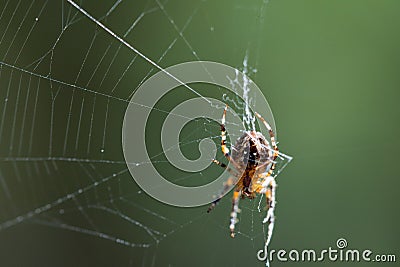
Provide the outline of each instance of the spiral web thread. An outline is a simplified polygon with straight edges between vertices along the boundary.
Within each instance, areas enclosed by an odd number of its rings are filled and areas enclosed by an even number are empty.
[[[165,207],[150,198],[134,185],[122,156],[112,157],[119,154],[120,141],[118,134],[124,111],[133,93],[148,78],[158,70],[164,71],[163,64],[178,45],[185,47],[192,61],[202,59],[201,54],[186,36],[194,19],[199,19],[199,12],[204,12],[205,1],[197,1],[186,14],[174,18],[169,1],[147,1],[128,14],[124,13],[125,3],[120,0],[111,3],[106,1],[97,3],[97,8],[89,7],[89,2],[55,1],[13,1],[9,0],[0,5],[0,115],[0,234],[15,229],[22,231],[26,225],[36,225],[110,242],[116,246],[133,248],[125,265],[140,264],[154,266],[163,252],[159,247],[165,240],[186,229],[205,222],[224,234],[226,230],[226,221],[208,217],[199,209],[189,210],[183,218],[171,215],[174,207]],[[150,26],[154,17],[163,21],[165,27],[169,29],[171,38],[161,41],[157,48],[158,54],[149,56],[145,49],[139,50],[127,40],[135,40],[146,26]],[[239,225],[238,235],[251,241],[256,248],[260,246],[255,240],[265,234],[254,225],[262,222],[258,210],[258,201],[254,201],[242,207],[245,218],[238,219],[249,222],[250,228]],[[233,10],[261,13],[259,25],[263,24],[267,1],[261,1],[257,5],[245,7],[241,4],[232,3]],[[198,127],[218,143],[219,137],[218,124],[207,121],[198,123]],[[181,139],[181,146],[200,142],[189,134]],[[121,226],[122,230],[102,224],[104,216]],[[144,164],[164,163],[155,156],[153,161],[128,163],[139,167]],[[244,118],[247,126],[255,126],[245,106]],[[175,182],[192,179],[195,174],[186,174],[175,178]],[[239,102],[221,94],[221,98],[233,106]],[[205,97],[190,86],[184,85],[187,90],[201,97]],[[245,73],[249,72],[248,55],[242,65]],[[123,27],[114,20],[121,16],[126,16]],[[207,30],[214,31],[212,23],[208,21]],[[55,25],[44,31],[42,24]],[[91,34],[86,36],[80,32],[80,27]],[[118,32],[112,30],[104,25],[114,25]],[[247,96],[243,96],[248,106],[251,99]],[[128,78],[132,75],[136,77],[135,84]],[[85,6],[96,11],[86,13]],[[221,113],[222,109],[215,108],[217,113]],[[193,136],[199,129],[192,129]],[[213,260],[222,257],[215,254]]]

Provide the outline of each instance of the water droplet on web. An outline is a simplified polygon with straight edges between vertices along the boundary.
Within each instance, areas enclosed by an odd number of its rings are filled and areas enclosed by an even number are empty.
[[[38,21],[40,19],[37,17],[36,16],[35,21]]]
[[[103,153],[104,153],[104,149],[101,149],[100,152]]]

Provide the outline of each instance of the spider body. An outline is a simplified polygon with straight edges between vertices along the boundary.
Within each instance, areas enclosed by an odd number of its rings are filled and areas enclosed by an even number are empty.
[[[221,121],[221,150],[229,162],[233,165],[234,169],[229,168],[226,164],[222,163],[215,159],[212,161],[231,173],[231,177],[224,183],[224,187],[219,196],[211,204],[208,210],[209,213],[217,204],[224,195],[230,190],[232,185],[235,185],[233,194],[229,228],[231,237],[235,237],[235,225],[238,221],[237,216],[240,211],[239,206],[239,199],[249,198],[251,199],[255,198],[256,194],[265,194],[267,213],[262,223],[268,223],[268,231],[266,241],[267,247],[272,235],[274,224],[275,193],[276,183],[273,174],[275,167],[275,160],[278,156],[278,149],[273,131],[269,124],[257,113],[255,113],[267,129],[269,134],[271,145],[261,132],[253,130],[244,132],[237,140],[234,146],[232,146],[232,155],[226,145],[226,134],[225,123],[226,113],[228,106],[226,106]]]
[[[241,191],[241,197],[244,198],[246,197],[252,199],[256,196],[254,191],[252,185],[256,183],[258,179],[258,175],[264,172],[269,168],[271,164],[265,165],[260,168],[257,168],[261,162],[268,162],[272,155],[268,142],[260,132],[252,131],[245,131],[242,136],[238,138],[235,144],[232,148],[232,160],[237,163],[237,171],[242,174],[237,183],[237,189]]]

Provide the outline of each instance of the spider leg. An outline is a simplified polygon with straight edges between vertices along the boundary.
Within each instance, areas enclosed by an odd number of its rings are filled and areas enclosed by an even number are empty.
[[[255,111],[256,116],[261,120],[267,129],[269,133],[272,147],[274,151],[272,158],[272,161],[275,161],[279,153],[279,148],[278,150],[277,144],[275,140],[275,136],[271,126],[269,124],[261,115],[256,112]],[[275,168],[275,164],[273,167]],[[272,165],[271,168],[272,170]]]
[[[263,220],[263,224],[268,223],[268,229],[266,239],[266,247],[268,247],[271,240],[274,227],[275,218],[274,214],[276,201],[276,189],[277,185],[274,177],[269,174],[271,173],[267,172],[260,175],[261,180],[257,183],[257,187],[255,190],[259,193],[264,193],[266,197],[267,207],[266,205],[267,210],[267,214]]]
[[[220,166],[226,170],[230,173],[235,176],[237,176],[237,173],[226,165],[227,164],[222,163],[219,161],[215,159],[213,159],[212,162]]]
[[[207,211],[208,212],[210,212],[218,203],[224,195],[225,193],[229,191],[232,185],[237,182],[237,177],[236,179],[232,178],[239,176],[230,168],[225,164],[220,162],[214,158],[213,162],[229,171],[233,176],[234,177],[230,177],[224,184],[224,187],[219,196],[215,201],[213,201]],[[230,155],[229,150],[226,145],[226,128],[225,130],[226,114],[228,106],[227,104],[224,109],[223,115],[221,121],[221,149],[225,157],[234,165],[236,169],[240,170],[240,166],[234,161]]]
[[[266,167],[267,166],[272,163],[276,163],[270,160],[268,160],[264,163],[259,165],[254,169],[257,171],[261,169]],[[272,168],[272,165],[271,166]]]
[[[225,129],[226,114],[228,106],[227,104],[224,109],[223,115],[221,121],[221,149],[225,157],[233,164],[236,169],[240,170],[240,166],[233,160],[230,154],[229,150],[226,145],[226,127]]]
[[[240,211],[239,207],[239,203],[241,192],[236,190],[235,190],[233,195],[232,202],[232,209],[230,217],[230,224],[229,229],[230,227],[231,237],[234,238],[235,236],[235,224],[238,222],[237,215]]]
[[[233,178],[237,176],[229,177],[227,181],[222,185],[224,185],[222,190],[219,195],[217,199],[212,202],[207,211],[207,213],[208,213],[214,209],[215,207],[226,193],[231,189],[232,185],[234,185],[237,181]]]
[[[274,213],[275,207],[275,192],[276,184],[274,180],[271,184],[271,187],[267,190],[266,194],[268,210],[267,212],[267,216],[264,218],[263,223],[268,223],[268,228],[266,242],[266,247],[270,246],[269,245],[271,240],[274,227],[275,219]]]
[[[276,166],[275,159],[279,156],[279,151],[272,128],[266,120],[259,114],[255,112],[256,116],[261,120],[267,129],[269,133],[270,138],[273,151],[273,154],[271,160],[271,166],[268,172],[263,173],[259,175],[260,180],[257,184],[256,192],[260,193],[264,193],[266,197],[267,205],[267,212],[266,216],[263,220],[263,224],[268,223],[268,228],[266,240],[266,247],[268,247],[271,240],[274,227],[275,218],[274,214],[276,199],[275,193],[276,189],[276,183],[275,178],[272,174]]]

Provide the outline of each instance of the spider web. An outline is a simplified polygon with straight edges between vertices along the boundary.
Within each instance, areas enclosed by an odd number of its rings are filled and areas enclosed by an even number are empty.
[[[228,1],[219,5],[205,1],[114,1],[78,1],[75,7],[66,1],[15,1],[7,0],[0,5],[0,118],[0,253],[3,264],[66,265],[185,266],[190,259],[191,265],[237,265],[257,263],[256,252],[263,247],[266,232],[261,223],[264,213],[259,212],[260,199],[242,201],[236,240],[230,240],[227,228],[230,208],[230,197],[224,198],[212,214],[205,213],[207,207],[185,209],[168,206],[158,202],[142,192],[130,176],[121,148],[121,126],[125,110],[131,97],[143,82],[164,67],[186,61],[210,59],[239,67],[246,73],[255,78],[261,39],[259,35],[263,30],[267,1],[261,1],[245,5],[239,1]],[[176,104],[194,95],[213,96],[229,104],[248,118],[245,106],[236,98],[220,88],[195,84],[190,87],[181,86],[178,92],[169,94],[152,109],[152,124],[145,130],[150,141],[151,162],[128,163],[138,165],[153,164],[174,183],[193,186],[209,182],[222,171],[214,166],[196,174],[176,170],[169,165],[161,148],[157,126]],[[200,118],[185,126],[178,145],[189,159],[198,157],[197,146],[202,139],[209,138],[218,145],[220,138],[218,122]],[[240,22],[240,14],[255,15],[252,30],[232,32]],[[226,31],[232,31],[227,40],[247,41],[233,47],[220,35]],[[225,21],[219,22],[218,15],[222,12],[228,13]],[[223,107],[210,106],[220,116]],[[13,256],[12,250],[17,250],[20,257]],[[226,51],[226,58],[219,52],[221,48]],[[218,151],[217,158],[223,161],[223,155]],[[248,93],[246,101],[254,101]],[[248,127],[254,122],[246,121]]]

